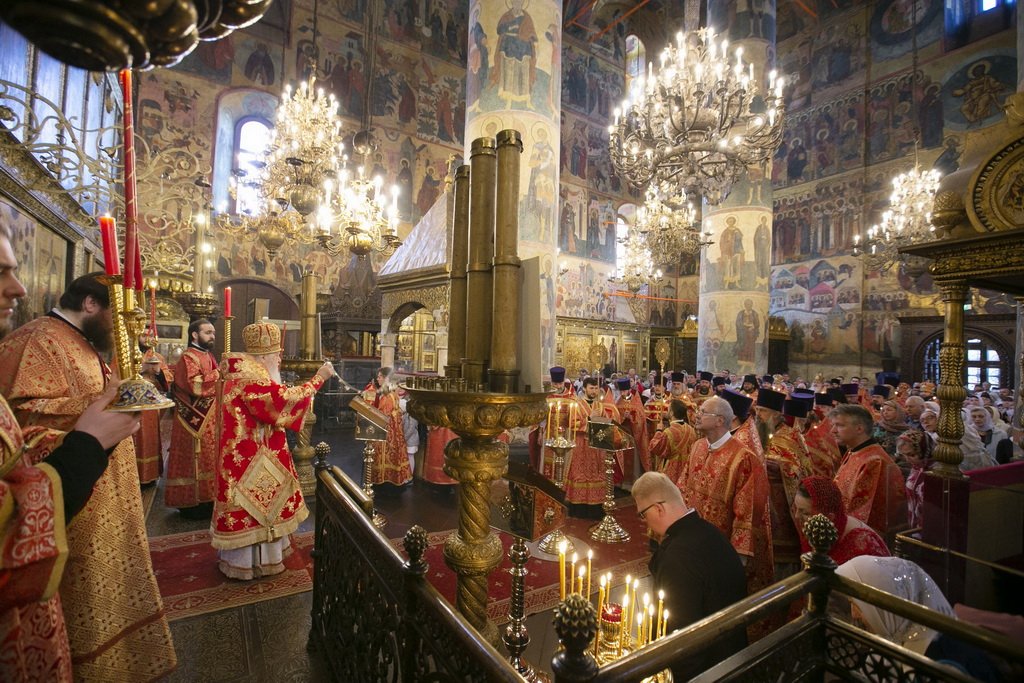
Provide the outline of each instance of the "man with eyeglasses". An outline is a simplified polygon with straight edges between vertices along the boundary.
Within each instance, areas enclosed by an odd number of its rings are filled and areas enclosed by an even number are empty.
[[[770,524],[769,487],[765,466],[750,449],[746,447],[729,432],[734,415],[730,404],[722,398],[713,397],[705,401],[698,412],[698,425],[705,438],[697,441],[686,464],[680,483],[685,499],[705,519],[727,536],[745,565],[748,593],[752,593],[772,583],[774,573]]]
[[[675,483],[663,473],[647,472],[637,479],[632,490],[638,513],[657,545],[649,563],[655,590],[664,590],[669,630],[681,629],[746,597],[746,578],[740,557],[721,531],[687,505]],[[687,680],[711,667],[747,645],[745,630],[739,629],[728,634],[701,655],[672,665],[674,680]]]

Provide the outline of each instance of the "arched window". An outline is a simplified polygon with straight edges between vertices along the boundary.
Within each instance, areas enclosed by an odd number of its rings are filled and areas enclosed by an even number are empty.
[[[635,35],[630,34],[626,38],[626,47],[625,64],[626,80],[625,84],[627,93],[631,93],[631,86],[634,80],[643,75],[646,61],[645,47],[642,41]]]
[[[626,258],[626,248],[625,241],[630,229],[635,221],[635,215],[636,207],[632,204],[622,204],[618,210],[616,220],[616,241],[614,255],[615,253],[615,271],[617,275],[621,275],[624,271]]]
[[[999,350],[982,337],[971,337],[966,341],[965,355],[966,385],[970,389],[983,382],[987,382],[994,387],[999,387],[1001,382],[1002,361]],[[941,334],[930,342],[926,348],[924,355],[924,378],[938,382],[940,378],[939,356],[942,340]]]
[[[271,125],[262,117],[245,117],[236,122],[234,149],[235,168],[245,173],[245,178],[255,178],[259,172],[258,163],[270,139]],[[259,199],[255,188],[247,183],[239,183],[236,190],[234,213],[256,214],[260,212]]]
[[[236,202],[231,196],[230,186],[234,169],[243,168],[251,175],[254,169],[249,168],[254,158],[261,153],[268,139],[269,130],[275,118],[278,98],[264,91],[248,88],[240,88],[224,91],[218,99],[215,143],[213,152],[212,205],[216,212],[237,212],[239,203],[247,207],[251,205],[251,193],[242,192],[244,198]]]

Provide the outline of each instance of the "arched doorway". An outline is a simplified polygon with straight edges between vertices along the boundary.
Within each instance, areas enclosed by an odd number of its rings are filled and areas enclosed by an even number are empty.
[[[439,368],[436,321],[430,311],[417,302],[407,302],[398,308],[389,320],[388,332],[395,334],[395,348],[394,369],[401,374],[424,373],[439,373]]]

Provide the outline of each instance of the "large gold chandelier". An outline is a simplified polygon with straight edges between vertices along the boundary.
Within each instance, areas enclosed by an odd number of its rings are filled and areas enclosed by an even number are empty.
[[[674,208],[667,201],[662,199],[659,190],[653,184],[647,191],[644,204],[638,208],[634,228],[646,246],[654,263],[663,268],[678,264],[680,256],[697,254],[703,246],[710,244],[710,231],[702,232],[697,210],[692,202],[688,201],[685,194],[678,198],[678,208]]]
[[[925,170],[916,163],[914,169],[898,175],[892,179],[893,191],[890,197],[890,208],[883,213],[881,221],[869,228],[863,243],[860,235],[854,236],[854,253],[861,256],[870,268],[884,270],[907,258],[899,254],[899,248],[935,240],[935,229],[931,222],[934,199],[941,176],[935,169]]]
[[[635,80],[631,96],[615,112],[615,123],[609,128],[611,157],[616,170],[638,189],[654,183],[684,189],[702,196],[711,204],[717,204],[728,195],[734,182],[753,166],[764,166],[782,141],[783,79],[770,71],[767,88],[762,95],[755,82],[753,64],[744,62],[742,45],[730,50],[727,40],[719,38],[711,28],[705,28],[677,36],[662,52],[657,70],[649,62],[647,74]]]
[[[383,179],[378,176],[371,180],[365,177],[365,166],[359,166],[353,175],[346,167],[341,169],[336,183],[329,179],[325,181],[325,200],[318,211],[316,237],[322,248],[333,256],[347,250],[361,259],[373,251],[389,256],[402,244],[397,234],[397,203],[399,188],[394,185],[389,197],[383,188]]]
[[[625,247],[625,252],[621,268],[608,281],[614,284],[621,285],[634,294],[639,292],[644,286],[660,282],[663,276],[661,269],[654,267],[650,251],[643,243],[638,233],[634,231],[621,241]]]

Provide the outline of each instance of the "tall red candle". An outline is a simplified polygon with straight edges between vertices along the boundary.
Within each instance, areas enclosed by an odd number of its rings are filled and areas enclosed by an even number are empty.
[[[232,292],[231,287],[224,287],[224,293],[223,314],[225,318],[231,317],[231,296]]]
[[[101,216],[99,220],[104,258],[104,262],[105,272],[109,275],[121,275],[120,260],[114,218],[109,216]]]
[[[141,289],[142,274],[138,269],[140,261],[137,227],[136,179],[132,95],[132,75],[130,69],[124,69],[119,73],[123,94],[123,142],[125,213],[125,234],[126,238],[124,276],[124,287],[132,289]]]

